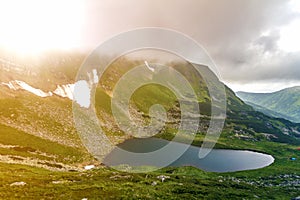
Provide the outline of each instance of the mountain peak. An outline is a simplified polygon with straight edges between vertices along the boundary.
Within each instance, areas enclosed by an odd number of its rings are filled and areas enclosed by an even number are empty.
[[[300,86],[295,86],[291,87],[283,88],[283,89],[272,92],[254,92],[238,91],[234,93],[238,94],[269,94],[276,93],[284,91],[300,91]]]

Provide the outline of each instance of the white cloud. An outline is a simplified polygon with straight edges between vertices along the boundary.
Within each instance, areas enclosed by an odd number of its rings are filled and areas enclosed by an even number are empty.
[[[300,37],[299,39],[300,33],[300,19],[296,19],[298,20],[295,20],[289,24],[285,26],[280,29],[280,39],[278,42],[279,48],[284,51],[289,52],[293,52],[300,51]]]

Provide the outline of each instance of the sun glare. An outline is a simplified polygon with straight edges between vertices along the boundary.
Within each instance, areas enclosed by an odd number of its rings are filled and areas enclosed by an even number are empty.
[[[82,1],[74,0],[66,0],[62,1],[58,0],[25,0],[27,1],[19,0],[0,0],[0,47],[20,53],[25,54],[39,53],[39,52],[51,49],[70,49],[78,46],[80,41],[83,24],[84,10]]]

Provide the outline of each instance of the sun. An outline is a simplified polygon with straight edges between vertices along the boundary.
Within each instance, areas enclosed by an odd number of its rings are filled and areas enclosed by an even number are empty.
[[[44,1],[36,0],[0,0],[0,47],[18,52],[18,53],[29,54],[36,53],[51,49],[70,49],[78,46],[80,42],[84,18],[84,8],[83,1],[77,0],[42,0]]]

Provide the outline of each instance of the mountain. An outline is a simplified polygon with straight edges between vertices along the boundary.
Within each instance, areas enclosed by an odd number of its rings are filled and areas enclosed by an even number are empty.
[[[287,120],[271,117],[255,110],[238,98],[232,90],[224,85],[227,98],[227,115],[224,128],[215,148],[223,148],[247,150],[262,152],[272,155],[275,159],[274,164],[262,169],[221,174],[202,171],[191,167],[169,167],[149,173],[140,173],[120,172],[103,165],[88,152],[83,145],[74,124],[72,109],[73,89],[76,84],[76,75],[85,55],[71,54],[50,55],[25,62],[5,55],[0,62],[0,199],[42,199],[46,198],[63,199],[92,199],[96,198],[111,199],[165,199],[182,198],[195,199],[203,198],[216,199],[251,199],[255,198],[270,199],[293,197],[299,195],[299,161],[289,161],[290,157],[300,157],[300,151],[296,150],[296,145],[300,145],[300,124],[293,123]],[[161,104],[166,110],[167,124],[155,137],[171,140],[174,136],[181,118],[180,106],[174,94],[168,87],[164,87],[157,84],[150,84],[138,88],[133,94],[130,100],[129,112],[136,123],[142,125],[148,125],[150,120],[149,108],[154,104]],[[113,62],[100,79],[96,89],[95,100],[95,110],[101,126],[112,143],[117,145],[130,137],[122,131],[116,123],[112,114],[111,105],[113,94],[113,89],[122,76],[135,66],[144,65],[144,60],[135,60],[122,58]],[[173,62],[168,64],[181,73],[189,82],[196,94],[200,110],[199,115],[190,116],[200,118],[199,130],[195,135],[193,145],[200,146],[209,126],[211,112],[211,96],[203,77],[209,77],[213,81],[212,85],[217,91],[222,84],[212,72],[205,66],[197,65],[201,70],[201,75],[188,63]],[[149,72],[156,74],[157,66],[148,60]],[[212,98],[219,99],[217,95]],[[167,85],[172,89],[172,84]]]
[[[241,92],[237,92],[237,96],[246,102],[249,102],[253,108],[266,114],[271,116],[283,118],[290,120],[290,121],[300,123],[300,86],[295,87],[287,88],[276,92],[270,93],[253,93]]]
[[[249,105],[255,109],[255,110],[263,113],[269,116],[272,116],[277,118],[288,119],[289,117],[289,116],[281,114],[272,110],[266,108],[250,102],[249,101],[245,101],[245,103]]]
[[[0,66],[1,70],[0,79],[1,85],[0,97],[1,105],[0,118],[2,124],[48,140],[72,147],[79,147],[84,150],[76,131],[72,118],[72,111],[70,90],[74,87],[76,72],[83,60],[84,55],[50,55],[30,64],[34,68],[14,68],[19,65],[16,60],[3,62]],[[299,124],[294,124],[287,121],[270,117],[254,110],[238,98],[230,88],[224,85],[227,98],[227,116],[223,132],[225,137],[257,141],[264,140],[295,144],[299,143]],[[157,136],[167,139],[174,138],[180,119],[180,106],[173,92],[169,89],[160,85],[150,84],[137,89],[132,96],[130,102],[130,112],[139,124],[148,124],[150,118],[149,109],[154,104],[161,104],[167,112],[167,123]],[[119,127],[112,116],[111,103],[113,89],[121,77],[135,66],[144,65],[144,60],[134,60],[122,57],[113,62],[100,79],[96,92],[95,99],[96,113],[101,122],[101,126],[111,140],[116,144],[129,137]],[[199,135],[205,135],[210,123],[211,105],[211,100],[207,86],[203,77],[210,77],[213,83],[212,87],[217,90],[222,84],[212,72],[205,66],[198,65],[201,75],[188,63],[173,62],[168,64],[183,75],[189,82],[196,94],[200,111],[199,116],[201,120],[198,132]],[[159,72],[154,75],[159,77]],[[169,88],[174,87],[169,83]],[[152,68],[156,66],[151,63]]]
[[[224,85],[227,98],[227,116],[223,132],[225,137],[242,139],[255,141],[264,140],[264,139],[279,142],[294,144],[299,144],[300,133],[299,124],[295,124],[283,119],[277,119],[256,111],[250,106],[246,104],[240,99],[235,94],[231,89]],[[212,87],[217,88],[222,84],[214,74],[210,70],[207,66],[197,65],[201,72],[201,75],[196,72],[190,64],[186,63],[170,63],[171,66],[185,76],[185,77],[191,84],[194,90],[196,91],[201,114],[200,119],[201,121],[199,130],[199,134],[205,134],[209,126],[211,110],[211,100],[207,86],[203,77],[210,77],[213,83]],[[173,137],[171,133],[176,127],[176,123],[171,123],[177,120],[180,113],[179,108],[174,96],[164,88],[157,86],[148,86],[135,92],[132,99],[132,102],[137,110],[136,118],[140,115],[148,117],[148,111],[153,102],[162,104],[168,112],[170,117],[170,122],[166,128],[160,136],[169,139]],[[130,70],[133,66],[137,66],[143,63],[142,61],[137,61],[133,64],[131,60],[118,60],[111,65],[104,75],[103,81],[100,81],[100,87],[105,94],[111,94],[111,89],[124,73]],[[105,113],[105,116],[111,116],[110,112],[99,106],[97,109],[99,113]],[[123,71],[118,73],[118,67],[122,64],[129,67]],[[111,96],[107,95],[107,101],[110,102]],[[96,101],[102,98],[98,98],[96,93]],[[113,124],[113,122],[106,122],[109,124]],[[106,103],[106,105],[110,105],[110,103]]]

